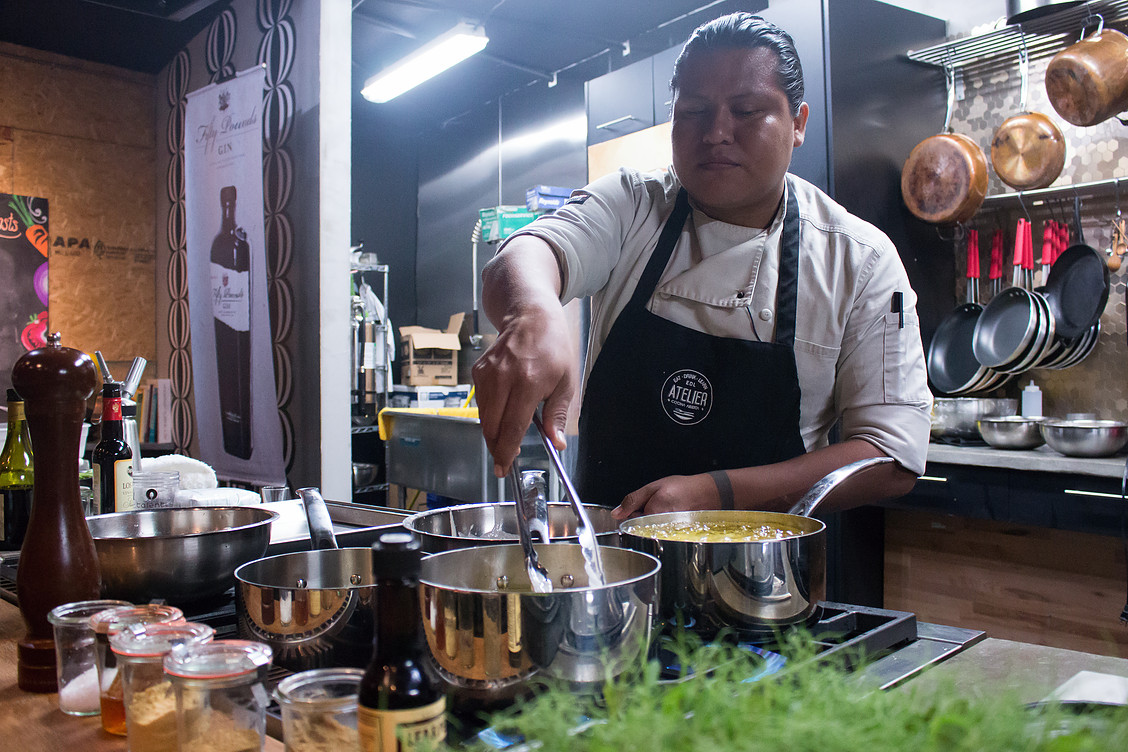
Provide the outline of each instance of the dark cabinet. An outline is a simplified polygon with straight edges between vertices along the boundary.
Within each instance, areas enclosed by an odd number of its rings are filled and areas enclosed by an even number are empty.
[[[653,59],[647,58],[587,82],[586,87],[588,134],[588,146],[623,136],[650,127],[654,125],[653,85]]]
[[[672,94],[669,85],[675,62],[682,49],[680,44],[656,55],[651,58],[653,65],[653,98],[654,124],[666,123],[671,118]]]

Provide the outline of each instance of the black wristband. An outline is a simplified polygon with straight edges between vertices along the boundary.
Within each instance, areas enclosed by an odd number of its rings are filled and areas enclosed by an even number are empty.
[[[734,495],[732,485],[726,471],[722,470],[708,472],[708,474],[713,480],[716,486],[720,498],[721,510],[734,510]]]

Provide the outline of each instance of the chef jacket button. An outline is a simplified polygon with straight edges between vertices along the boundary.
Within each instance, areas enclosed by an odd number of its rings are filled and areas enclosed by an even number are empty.
[[[735,296],[739,299],[743,299],[744,295],[745,297],[745,292],[743,291],[737,291]]]
[[[773,315],[771,310],[767,308],[763,308],[759,313],[759,318],[764,321],[770,321]]]

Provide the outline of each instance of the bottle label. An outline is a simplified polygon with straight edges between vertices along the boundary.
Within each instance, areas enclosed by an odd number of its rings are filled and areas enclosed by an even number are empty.
[[[9,403],[9,408],[8,419],[9,425],[18,422],[25,420],[25,403],[21,401],[18,401]]]
[[[122,420],[121,398],[104,398],[103,403],[103,420]]]
[[[213,316],[236,331],[250,331],[250,302],[249,294],[250,276],[249,271],[239,272],[212,262],[211,267],[211,287],[213,295]]]
[[[361,752],[415,752],[419,750],[440,748],[446,737],[446,697],[419,708],[400,710],[381,710],[359,706],[357,724]]]
[[[131,511],[135,508],[133,490],[132,467],[132,458],[114,461],[114,478],[115,512]]]

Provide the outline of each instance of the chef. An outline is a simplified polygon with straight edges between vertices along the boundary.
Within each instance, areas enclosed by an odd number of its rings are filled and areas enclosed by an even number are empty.
[[[672,79],[672,167],[652,174],[623,168],[574,193],[567,205],[512,235],[483,270],[483,309],[500,334],[473,367],[482,430],[499,478],[507,472],[540,402],[549,439],[560,449],[575,385],[574,356],[564,302],[591,295],[591,326],[580,413],[576,481],[583,501],[615,507],[615,517],[694,509],[785,510],[824,474],[861,459],[886,456],[896,460],[869,471],[863,493],[836,498],[837,509],[907,493],[925,466],[931,404],[913,292],[895,247],[880,230],[849,213],[815,186],[787,172],[793,150],[803,144],[808,113],[799,58],[789,34],[758,16],[739,12],[705,23],[694,32],[675,63]]]

